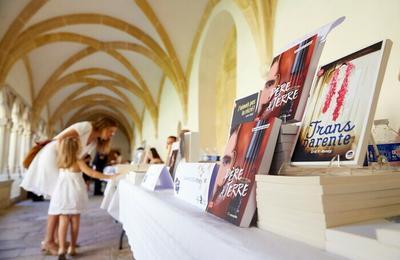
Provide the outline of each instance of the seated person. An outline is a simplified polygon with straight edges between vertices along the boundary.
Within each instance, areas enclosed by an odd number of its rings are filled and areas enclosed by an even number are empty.
[[[119,150],[114,149],[112,150],[111,150],[108,156],[108,160],[107,164],[110,165],[121,164],[122,160],[122,158],[121,154]]]
[[[169,159],[171,155],[172,148],[172,144],[177,141],[177,137],[175,136],[168,136],[166,144],[167,154],[166,164],[168,165],[169,163]]]
[[[160,156],[157,151],[153,146],[148,152],[147,155],[146,162],[150,164],[162,164],[163,162]]]

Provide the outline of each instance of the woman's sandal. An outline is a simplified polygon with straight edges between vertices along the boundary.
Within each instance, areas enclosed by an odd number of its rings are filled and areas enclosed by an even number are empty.
[[[70,242],[68,241],[67,242],[66,240],[65,245],[67,249],[70,245]],[[59,244],[58,241],[55,241],[55,245],[57,245],[57,248]]]
[[[72,247],[68,247],[68,249],[67,254],[71,256],[75,256],[77,253],[75,249],[72,249]]]
[[[58,253],[58,260],[66,260],[67,259],[66,254],[65,252],[61,253]]]

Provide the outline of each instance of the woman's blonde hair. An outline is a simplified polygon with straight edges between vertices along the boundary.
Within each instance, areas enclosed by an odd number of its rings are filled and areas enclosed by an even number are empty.
[[[92,126],[93,130],[100,133],[105,129],[112,127],[116,127],[118,126],[116,122],[112,119],[107,117],[102,117],[95,120],[97,121],[92,122]],[[110,151],[110,147],[111,139],[107,140],[102,140],[98,137],[97,144],[97,149],[96,147],[97,152],[101,153],[102,154],[108,154]]]
[[[81,145],[79,139],[75,137],[67,137],[62,139],[61,139],[59,143],[57,157],[57,164],[58,168],[62,168],[67,169],[73,166],[78,160],[78,156],[81,149]]]

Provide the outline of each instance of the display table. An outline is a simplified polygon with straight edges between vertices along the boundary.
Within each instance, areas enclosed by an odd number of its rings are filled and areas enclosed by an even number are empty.
[[[134,185],[122,178],[119,183],[117,192],[113,196],[119,198],[119,212],[118,217],[126,233],[134,255],[135,259],[261,259],[341,259],[340,257],[296,241],[292,240],[255,228],[240,228],[217,218],[175,197],[172,190],[168,190],[153,192],[145,190],[139,186]],[[117,201],[114,197],[108,208],[115,208]]]
[[[120,179],[117,180],[113,179],[107,182],[107,184],[106,188],[104,192],[104,197],[102,202],[100,206],[100,208],[107,210],[107,211],[115,220],[119,221],[119,199],[118,184],[120,180]]]

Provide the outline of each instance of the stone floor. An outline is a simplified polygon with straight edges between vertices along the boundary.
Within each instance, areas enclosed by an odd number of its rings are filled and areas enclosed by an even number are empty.
[[[0,211],[0,259],[28,259],[32,260],[41,259],[57,259],[57,256],[46,256],[40,250],[40,243],[43,239],[44,235],[49,201],[39,202],[33,202],[28,200],[19,203],[11,207],[6,210]],[[99,208],[101,203],[102,197],[91,197],[88,209],[81,217],[81,224],[78,242],[79,246],[78,251],[78,255],[69,259],[94,259],[98,260],[107,259],[119,259],[124,260],[133,259],[133,257],[125,237],[122,251],[118,250],[119,242],[119,238],[122,230],[120,224],[116,223],[105,211]]]

